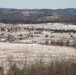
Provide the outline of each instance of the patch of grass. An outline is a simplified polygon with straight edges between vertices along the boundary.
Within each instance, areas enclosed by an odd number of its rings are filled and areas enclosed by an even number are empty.
[[[27,65],[26,61],[24,65],[24,66],[21,70],[20,67],[16,67],[18,66],[14,63],[13,65],[12,63],[6,75],[76,75],[76,63],[75,63],[72,61],[73,62],[69,61],[51,61],[48,63],[43,62],[42,58],[41,60],[37,61],[34,61],[36,62],[30,65]],[[3,73],[3,69],[1,66],[0,71],[0,75],[5,75]]]

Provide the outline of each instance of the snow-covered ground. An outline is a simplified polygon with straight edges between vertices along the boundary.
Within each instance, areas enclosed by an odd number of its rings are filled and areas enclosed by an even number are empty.
[[[64,40],[62,41],[66,40],[64,41],[71,39],[69,40],[75,41],[76,35],[76,33],[72,34],[74,33],[52,33],[49,31],[45,31],[44,29],[43,34],[33,34],[33,38],[31,37],[26,38],[22,40],[20,40],[21,42],[25,42],[29,43],[30,42],[30,44],[21,44],[15,43],[17,44],[13,43],[2,43],[1,41],[0,46],[0,60],[1,58],[0,62],[1,61],[9,57],[9,56],[13,57],[11,58],[14,59],[18,60],[19,58],[23,59],[24,57],[31,58],[31,59],[34,58],[38,58],[42,56],[45,58],[55,57],[62,58],[69,58],[76,57],[76,49],[69,47],[52,46],[50,45],[39,45],[39,42],[43,41],[41,42],[43,42],[48,39],[48,40],[52,41],[53,39],[54,41],[57,40],[55,41],[60,40]],[[21,31],[15,32],[10,33],[12,32],[3,31],[5,32],[0,32],[1,34],[4,33],[4,35],[12,34],[11,35],[15,37],[13,38],[19,38],[20,33],[21,34],[24,35],[21,37],[25,37],[23,36],[27,37],[31,31],[31,33],[32,33],[36,32],[34,30],[30,31],[28,30],[24,30],[25,26],[27,28],[28,26],[28,28],[32,27],[37,28],[54,29],[59,29],[57,30],[62,29],[68,30],[66,29],[71,30],[76,30],[76,25],[73,25],[69,24],[69,25],[58,23],[47,23],[43,24],[19,24],[15,27],[19,26],[17,27],[21,27]],[[3,26],[8,29],[9,28],[13,25],[9,25],[3,24],[5,25],[0,25]],[[35,43],[30,41],[35,41],[37,43],[35,44],[31,44],[31,43]],[[48,35],[48,37],[44,37],[47,35]],[[17,41],[18,43],[19,41],[19,40]],[[72,35],[73,37],[70,36]],[[3,41],[3,36],[2,39]],[[5,37],[6,39],[6,36]]]
[[[8,32],[7,29],[9,29],[14,26],[10,25],[5,25],[7,24],[0,25],[0,27],[8,28],[5,30],[7,31],[0,31],[0,35],[1,33],[0,38],[1,36],[3,37],[0,39],[4,40],[8,38],[6,38],[8,34],[10,34],[16,38],[16,41],[15,42],[17,41],[19,43],[10,43],[8,41],[6,42],[0,42],[0,65],[4,65],[4,68],[8,68],[8,64],[9,65],[7,61],[11,62],[15,62],[21,64],[23,64],[23,62],[26,58],[26,60],[31,62],[32,61],[42,59],[45,61],[56,60],[60,60],[62,59],[65,60],[63,59],[67,60],[76,61],[76,49],[72,47],[58,46],[53,46],[49,44],[50,45],[40,45],[41,43],[39,42],[45,43],[46,40],[49,40],[50,43],[52,40],[56,41],[60,41],[58,40],[66,42],[68,40],[72,41],[71,44],[75,43],[76,41],[76,33],[71,32],[69,33],[55,33],[51,31],[44,30],[41,34],[34,34],[34,32],[40,32],[37,30],[31,30],[31,31],[23,28],[36,28],[51,29],[58,30],[56,29],[61,30],[75,30],[76,32],[76,25],[71,25],[71,24],[69,25],[57,23],[46,23],[44,24],[18,24],[17,26],[21,28],[19,31],[15,32],[16,31],[10,32]],[[20,35],[22,34],[22,37],[25,39],[21,40],[18,40],[19,36]],[[29,36],[30,37],[26,37],[28,36],[30,32],[33,33],[33,37]],[[27,44],[22,44],[22,42],[25,43],[29,43]],[[44,36],[48,35],[48,37],[46,37]],[[16,27],[15,25],[14,28]]]
[[[62,58],[63,60],[63,58],[67,59],[74,58],[76,57],[76,49],[70,47],[66,47],[62,46],[64,47],[58,46],[45,45],[33,44],[25,44],[11,43],[2,43],[1,41],[0,46],[0,61],[4,61],[5,60],[9,58],[7,57],[11,57],[11,59],[16,60],[20,59],[23,60],[24,58],[33,59],[37,59],[43,57],[45,59],[51,59],[51,57],[54,58]]]
[[[18,26],[22,26],[26,27],[24,26],[29,27],[41,28],[54,29],[63,29],[68,30],[72,29],[76,30],[76,25],[69,24],[57,23],[46,23],[42,24],[18,24]]]

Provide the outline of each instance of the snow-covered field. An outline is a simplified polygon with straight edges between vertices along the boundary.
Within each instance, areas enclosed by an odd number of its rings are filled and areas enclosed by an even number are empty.
[[[64,59],[63,58],[67,59],[71,58],[69,59],[73,58],[72,59],[76,57],[76,50],[75,48],[67,47],[56,46],[46,45],[41,45],[39,44],[42,40],[43,44],[46,40],[50,40],[50,41],[54,40],[55,41],[60,40],[67,41],[65,40],[70,40],[74,41],[71,43],[75,42],[76,34],[76,33],[71,32],[70,34],[68,33],[51,33],[51,31],[44,30],[41,34],[34,34],[34,32],[38,32],[38,30],[34,30],[28,31],[30,30],[25,29],[25,27],[28,28],[40,28],[49,29],[53,29],[64,30],[62,29],[68,30],[66,29],[71,30],[76,30],[76,25],[71,25],[71,24],[69,25],[57,23],[47,23],[43,24],[19,24],[16,26],[13,27],[16,28],[14,27],[20,27],[20,30],[16,31],[18,32],[11,31],[13,32],[9,32],[7,31],[9,27],[9,29],[14,26],[11,25],[5,25],[7,24],[0,25],[2,27],[6,28],[5,31],[0,32],[2,34],[0,35],[2,40],[4,36],[4,39],[7,39],[7,35],[10,34],[12,35],[15,40],[15,41],[20,42],[18,41],[26,43],[25,42],[30,43],[28,44],[12,43],[7,43],[8,41],[6,43],[2,43],[1,41],[0,46],[0,59],[1,59],[0,61],[4,61],[5,60],[9,58],[7,57],[11,57],[11,59],[16,60],[20,59],[23,60],[26,56],[29,59],[37,59],[42,57],[46,59],[50,58],[49,59],[52,57],[52,58],[56,58],[60,59],[60,58]],[[30,33],[30,32],[33,33],[33,39],[31,36],[27,37]],[[19,40],[19,36],[22,34],[21,38],[25,38],[23,40]],[[48,37],[44,37],[47,35],[48,35]],[[35,43],[36,44],[31,44],[31,43]]]
[[[16,60],[20,60],[21,59],[22,60],[26,58],[29,60],[29,59],[33,60],[34,59],[44,58],[45,60],[50,59],[51,59],[54,58],[52,59],[56,58],[61,59],[59,58],[64,59],[75,59],[76,57],[76,49],[70,47],[66,47],[62,46],[64,47],[58,46],[45,45],[33,44],[25,44],[11,43],[2,43],[1,41],[0,46],[0,61],[4,61],[10,57],[12,59],[16,61]]]
[[[6,43],[0,42],[0,66],[1,64],[4,68],[4,72],[6,73],[8,71],[9,67],[8,67],[10,63],[17,63],[18,64],[20,68],[24,66],[22,66],[24,63],[25,58],[28,62],[28,64],[33,63],[31,62],[37,60],[37,62],[40,58],[41,59],[47,62],[47,61],[56,60],[68,60],[66,61],[70,60],[75,61],[76,59],[76,49],[75,48],[67,47],[62,46],[64,47],[58,46],[45,45],[35,44],[28,44],[14,43]]]
[[[30,27],[41,28],[54,29],[61,29],[62,30],[63,29],[68,30],[72,29],[76,30],[76,25],[68,24],[56,23],[46,23],[42,24],[18,24],[18,26],[22,26],[26,27],[24,26]]]
[[[42,24],[19,24],[15,26],[26,27],[30,27],[41,28],[54,29],[63,29],[68,30],[72,29],[76,30],[76,25],[70,24],[57,23],[46,23]],[[13,25],[11,24],[0,24],[0,27],[10,27]],[[6,25],[7,25],[8,26],[6,26]]]
[[[76,25],[56,23],[47,23],[43,24],[20,24],[16,25],[8,24],[1,24],[0,27],[0,41],[4,41],[5,42],[0,42],[0,65],[4,66],[4,69],[8,69],[9,63],[9,62],[11,63],[15,63],[19,64],[20,67],[23,63],[24,65],[24,60],[27,60],[28,64],[31,63],[33,63],[33,61],[37,61],[41,59],[44,61],[48,62],[49,61],[54,61],[58,60],[60,61],[64,60],[67,61],[71,60],[69,61],[75,61],[76,63],[76,48],[75,48],[76,46],[73,48],[72,45],[76,45],[76,29]],[[61,31],[66,30],[64,31],[70,30],[67,32],[62,32],[64,33],[58,32],[54,32],[54,30],[63,30]],[[62,42],[65,44],[62,46],[57,46],[58,41],[59,42],[59,43]],[[52,42],[56,43],[56,46],[51,44],[51,42]],[[49,42],[46,46],[45,43],[47,41]],[[11,36],[8,37],[9,33]],[[42,29],[40,30],[35,30],[37,29]],[[12,41],[12,43],[8,43],[11,41]],[[22,40],[20,39],[21,37],[22,39]],[[14,41],[11,40],[14,39]],[[70,42],[69,43],[69,44],[66,43]],[[68,46],[68,47],[66,46],[67,44]],[[17,28],[17,32],[16,30]],[[32,29],[33,28],[35,29]],[[40,32],[42,33],[39,33]],[[41,45],[42,44],[44,45]],[[70,46],[72,47],[69,47]]]

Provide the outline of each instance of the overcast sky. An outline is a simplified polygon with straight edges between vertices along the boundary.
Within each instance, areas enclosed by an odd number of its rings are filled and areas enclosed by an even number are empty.
[[[51,9],[66,8],[76,8],[76,0],[0,0],[0,7],[3,8],[12,8],[25,9],[27,8],[28,10],[29,8],[32,9],[39,8],[40,9],[44,8]]]

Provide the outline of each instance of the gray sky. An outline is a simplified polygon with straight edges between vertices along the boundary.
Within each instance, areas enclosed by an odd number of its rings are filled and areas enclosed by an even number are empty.
[[[28,10],[28,8],[32,9],[37,8],[42,9],[43,8],[52,9],[65,8],[76,8],[76,0],[0,0],[0,7],[5,8],[14,8],[23,9],[27,8]]]

